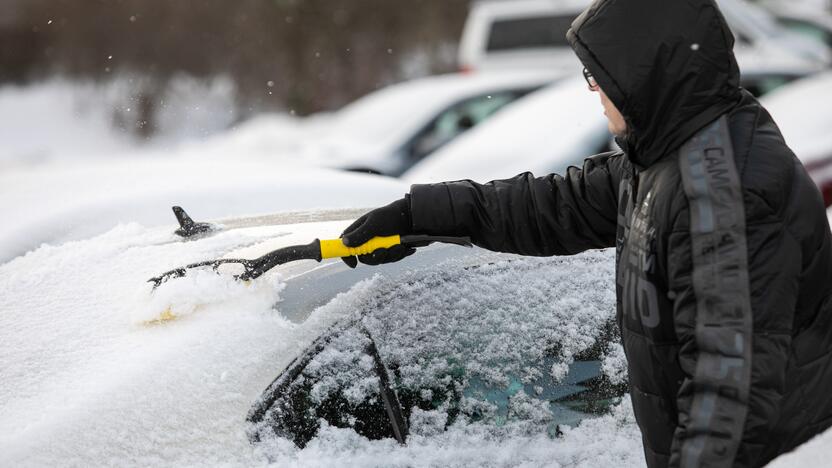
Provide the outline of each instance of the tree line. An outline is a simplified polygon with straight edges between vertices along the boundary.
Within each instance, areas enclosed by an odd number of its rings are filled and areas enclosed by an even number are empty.
[[[251,113],[267,110],[290,110],[300,115],[340,106],[380,86],[412,77],[454,70],[455,50],[468,8],[467,0],[5,0],[0,9],[0,26],[0,83],[26,83],[57,75],[75,79],[105,80],[119,73],[133,74],[160,87],[178,73],[203,78],[227,76],[235,82],[239,107]]]

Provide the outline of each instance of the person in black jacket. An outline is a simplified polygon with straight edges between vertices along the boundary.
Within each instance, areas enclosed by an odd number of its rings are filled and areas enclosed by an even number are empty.
[[[411,233],[470,236],[475,244],[491,250],[539,256],[562,255],[615,246],[617,254],[617,318],[628,363],[630,393],[648,467],[756,467],[793,448],[832,425],[832,236],[820,193],[784,140],[768,112],[739,85],[738,67],[732,52],[733,36],[713,0],[597,0],[574,21],[566,36],[584,66],[591,88],[600,92],[621,150],[589,157],[580,169],[571,166],[564,175],[537,177],[527,173],[481,185],[467,180],[416,186],[402,199],[363,215],[342,234],[344,244],[356,246],[375,236]],[[369,265],[399,260],[413,250],[397,246],[358,258]]]

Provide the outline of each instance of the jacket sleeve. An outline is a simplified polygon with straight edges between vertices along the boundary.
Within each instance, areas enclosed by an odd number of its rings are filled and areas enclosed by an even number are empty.
[[[671,449],[670,467],[713,467],[756,466],[780,414],[780,401],[786,385],[786,374],[802,258],[799,247],[782,222],[751,223],[745,226],[745,242],[719,246],[719,255],[709,256],[701,251],[710,248],[707,244],[698,244],[689,229],[673,231],[668,244],[669,288],[674,298],[673,312],[676,332],[680,342],[679,361],[684,378],[677,395],[678,421]],[[745,265],[733,263],[740,257],[746,258]]]
[[[622,153],[605,153],[586,159],[582,169],[570,166],[564,176],[554,174],[537,178],[527,172],[508,179],[479,184],[469,180],[412,186],[410,197],[414,231],[437,235],[468,235],[476,245],[490,250],[538,256],[574,254],[592,248],[614,247],[617,223],[618,185],[626,160]]]

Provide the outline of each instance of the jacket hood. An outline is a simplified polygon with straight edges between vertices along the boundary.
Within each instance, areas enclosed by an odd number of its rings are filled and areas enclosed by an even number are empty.
[[[734,37],[713,0],[595,0],[573,23],[567,34],[567,39],[583,64],[594,76],[600,86],[627,120],[628,134],[624,142],[630,160],[638,166],[647,167],[676,149],[700,129],[730,109],[741,97],[738,67],[732,50]]]

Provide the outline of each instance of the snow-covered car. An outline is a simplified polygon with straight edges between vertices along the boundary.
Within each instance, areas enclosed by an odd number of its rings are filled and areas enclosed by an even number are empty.
[[[571,165],[580,166],[585,157],[608,150],[613,146],[597,93],[589,92],[583,76],[575,76],[544,88],[521,99],[492,119],[459,138],[417,164],[403,174],[402,178],[412,183],[438,182],[446,180],[471,179],[482,182],[509,177],[527,170],[540,175],[552,172],[562,173]],[[767,92],[803,76],[781,71],[753,68],[741,76],[743,87],[756,92]]]
[[[574,257],[538,259],[435,244],[396,264],[349,269],[340,261],[301,261],[281,266],[246,284],[209,271],[195,271],[153,289],[147,279],[173,267],[211,258],[252,258],[272,249],[336,236],[358,214],[344,210],[213,221],[224,228],[190,241],[179,239],[171,226],[148,228],[129,223],[94,238],[39,249],[0,266],[0,293],[4,303],[0,324],[0,465],[80,465],[252,466],[271,462],[300,466],[367,466],[382,460],[395,465],[418,459],[426,464],[480,466],[500,459],[502,464],[580,463],[581,459],[636,467],[645,463],[628,399],[621,391],[625,377],[623,354],[608,325],[614,314],[613,251],[598,251]],[[308,354],[312,359],[303,367],[311,392],[280,394],[284,401],[294,395],[309,397],[309,410],[322,411],[300,449],[291,435],[269,436],[268,425],[251,424],[246,417],[263,404],[262,393],[282,371]],[[390,422],[372,399],[380,387],[378,361],[398,394],[407,434],[406,446],[385,437]],[[178,320],[155,324],[154,318],[173,306]],[[320,353],[303,353],[312,343],[328,343]],[[364,351],[371,335],[379,361]],[[348,401],[342,409],[316,403]]]
[[[137,222],[149,226],[170,222],[170,205],[181,204],[198,216],[212,218],[325,208],[372,207],[401,196],[407,189],[406,185],[395,179],[314,168],[291,167],[260,158],[201,158],[199,154],[194,157],[137,157],[70,161],[25,167],[0,172],[0,215],[5,221],[0,229],[0,263],[45,243],[56,244],[84,238],[107,231],[121,222]]]
[[[305,158],[329,167],[397,176],[415,163],[473,127],[488,119],[516,99],[557,80],[558,74],[550,70],[532,71],[504,71],[477,75],[453,74],[422,78],[386,87],[365,96],[341,109],[331,117],[327,128],[317,141],[312,141],[307,144]]]
[[[461,71],[474,71],[500,69],[541,68],[568,70],[579,65],[565,38],[566,32],[574,19],[590,4],[589,0],[483,0],[473,4],[463,30],[458,59]],[[787,68],[803,73],[815,71],[829,66],[832,61],[829,48],[819,42],[802,36],[779,26],[772,16],[760,7],[742,0],[720,0],[719,5],[737,40],[735,52],[742,69],[751,64],[769,63],[779,68]]]
[[[761,101],[774,118],[784,137],[786,142],[802,162],[815,182],[820,188],[827,206],[832,206],[832,131],[832,108],[817,101],[832,92],[832,72],[828,71],[790,83],[763,97]]]

